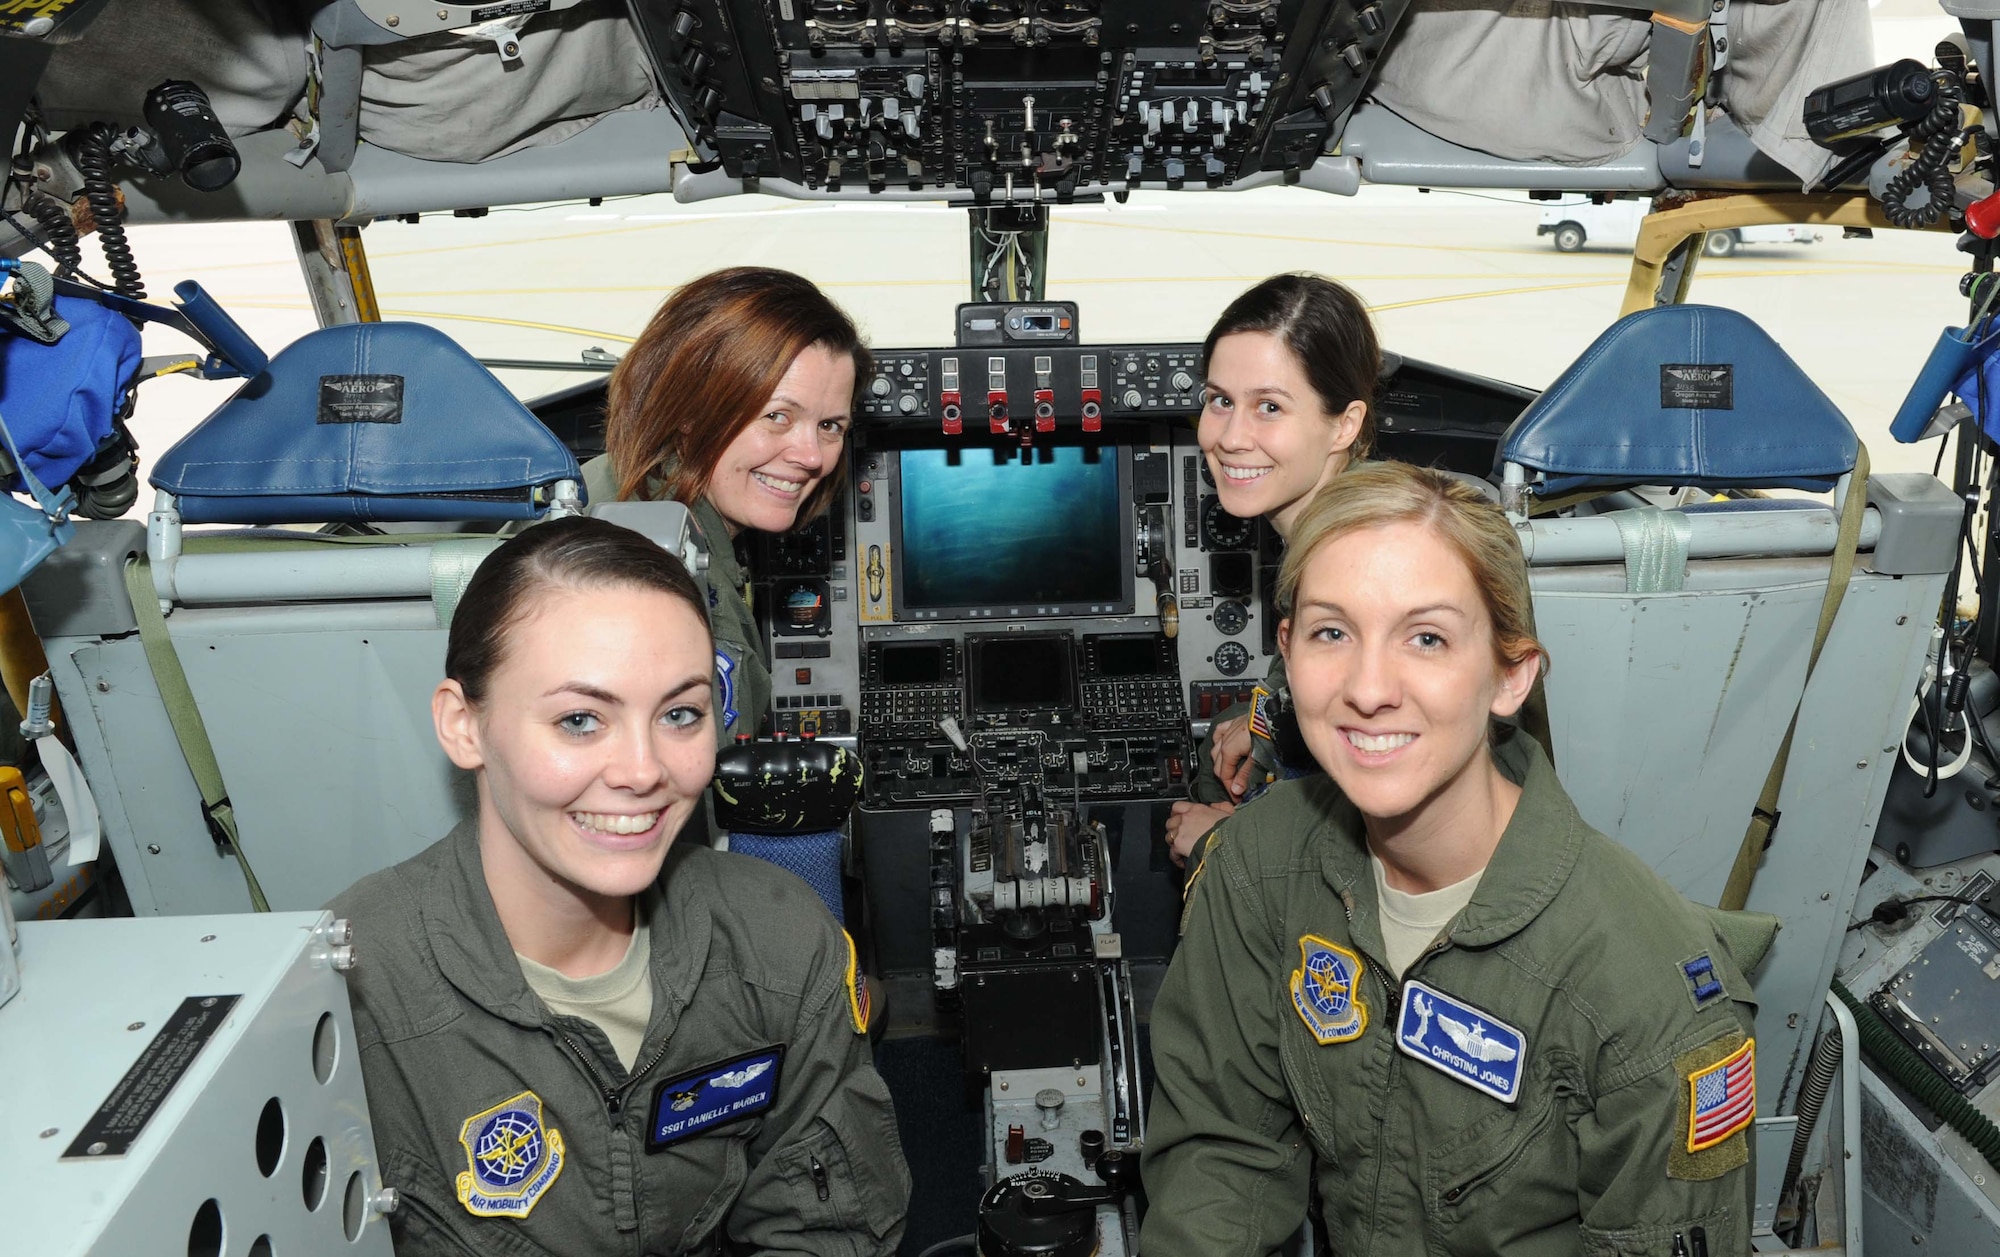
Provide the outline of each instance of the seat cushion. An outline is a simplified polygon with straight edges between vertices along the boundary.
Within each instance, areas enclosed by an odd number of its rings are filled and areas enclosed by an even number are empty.
[[[1713,306],[1661,306],[1627,316],[1613,325],[1507,429],[1498,458],[1542,474],[1543,495],[1628,484],[1697,485],[1710,488],[1781,487],[1823,492],[1854,466],[1859,441],[1844,415],[1764,331],[1742,314]]]

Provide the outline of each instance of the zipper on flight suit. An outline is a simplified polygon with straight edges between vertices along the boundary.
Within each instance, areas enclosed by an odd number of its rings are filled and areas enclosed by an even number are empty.
[[[808,1153],[809,1173],[814,1184],[818,1200],[824,1202],[830,1200],[830,1190],[827,1169],[815,1154]]]
[[[591,1060],[590,1053],[566,1031],[559,1031],[560,1036],[584,1068],[603,1097],[609,1116],[616,1125],[621,1125],[623,1099],[618,1090],[609,1086]],[[671,1036],[661,1042],[651,1055],[631,1071],[630,1079],[637,1080],[649,1072],[666,1054],[671,1040]]]

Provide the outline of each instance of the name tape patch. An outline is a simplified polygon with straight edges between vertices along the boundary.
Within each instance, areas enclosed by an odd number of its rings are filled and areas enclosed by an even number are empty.
[[[1660,404],[1663,409],[1733,409],[1733,364],[1662,364],[1660,368]]]
[[[1754,1040],[1748,1040],[1734,1053],[1710,1066],[1689,1074],[1690,1115],[1687,1148],[1691,1154],[1712,1147],[1751,1125],[1756,1113]]]
[[[663,1082],[654,1091],[646,1148],[648,1153],[657,1152],[677,1142],[733,1122],[748,1119],[771,1108],[776,1100],[784,1048],[775,1046],[706,1066]]]
[[[1365,964],[1356,952],[1308,933],[1300,937],[1301,965],[1291,976],[1289,988],[1295,1009],[1318,1043],[1325,1046],[1357,1039],[1367,1027],[1367,1010],[1357,988]]]
[[[362,423],[397,424],[402,423],[404,376],[379,374],[375,375],[321,375],[316,423],[324,425]]]
[[[468,1169],[457,1176],[456,1195],[461,1204],[475,1216],[525,1218],[560,1174],[566,1158],[561,1132],[545,1123],[541,1098],[532,1091],[524,1091],[465,1120],[459,1138],[468,1156]]]
[[[1398,1022],[1397,1043],[1401,1051],[1456,1080],[1511,1105],[1518,1097],[1524,1072],[1527,1042],[1522,1032],[1482,1010],[1414,979],[1405,982]]]

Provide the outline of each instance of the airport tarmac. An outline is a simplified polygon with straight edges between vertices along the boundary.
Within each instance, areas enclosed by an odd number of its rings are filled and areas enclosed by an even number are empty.
[[[1237,193],[1135,194],[1129,202],[1056,208],[1052,217],[1046,297],[1077,302],[1086,341],[1198,340],[1228,300],[1266,274],[1295,268],[1321,271],[1353,286],[1373,310],[1384,345],[1399,353],[1535,388],[1547,386],[1619,313],[1630,253],[1593,246],[1563,255],[1535,230],[1544,206],[1519,193],[1463,193],[1370,186],[1351,199],[1286,188]],[[874,345],[948,344],[954,305],[971,297],[967,212],[934,204],[808,204],[757,196],[679,206],[667,195],[497,210],[479,219],[427,214],[419,223],[379,221],[362,232],[384,316],[433,323],[481,357],[574,360],[592,345],[620,354],[665,295],[688,278],[725,264],[764,264],[797,269],[822,285],[855,316]],[[1762,325],[1857,426],[1879,470],[1929,470],[1936,446],[1895,446],[1886,426],[1939,330],[1966,317],[1956,278],[1968,267],[1948,233],[1885,231],[1857,240],[1825,227],[1817,244],[1744,245],[1734,257],[1700,260],[1691,299],[1741,310]],[[131,229],[133,248],[155,294],[195,277],[271,352],[313,328],[312,315],[283,224],[218,224]],[[145,454],[159,453],[233,391],[234,384],[169,377],[144,387],[133,426]],[[586,377],[569,373],[501,371],[515,393],[529,398]],[[149,354],[184,348],[175,333],[150,330]]]

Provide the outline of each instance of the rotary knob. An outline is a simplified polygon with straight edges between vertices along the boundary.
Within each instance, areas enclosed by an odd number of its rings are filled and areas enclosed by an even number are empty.
[[[883,376],[878,376],[870,383],[870,393],[877,398],[886,398],[891,391],[892,385],[888,378]]]
[[[918,400],[913,394],[904,393],[898,400],[898,408],[901,413],[907,415],[916,413],[919,405]]]
[[[1122,395],[1121,402],[1126,409],[1137,409],[1141,408],[1144,398],[1138,389],[1129,389]]]
[[[1190,391],[1194,385],[1194,381],[1191,375],[1185,370],[1180,370],[1173,374],[1170,381],[1171,386],[1174,391],[1184,393]]]

